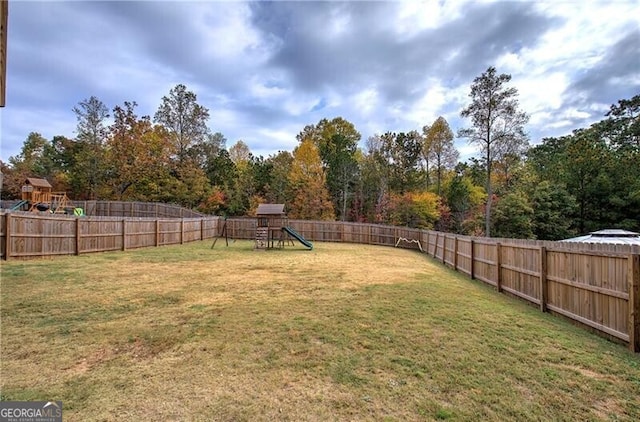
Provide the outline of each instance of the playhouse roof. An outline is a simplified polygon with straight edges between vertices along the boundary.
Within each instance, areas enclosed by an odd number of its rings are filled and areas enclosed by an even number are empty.
[[[599,230],[601,231],[591,232],[590,234],[573,238],[562,240],[563,242],[586,243],[595,243],[618,244],[640,245],[640,234],[626,230],[612,229]]]
[[[259,204],[255,215],[284,215],[285,213],[284,209],[285,205],[283,204]]]
[[[25,184],[29,184],[36,187],[52,188],[52,187],[49,182],[45,179],[37,178],[27,178],[25,182]]]

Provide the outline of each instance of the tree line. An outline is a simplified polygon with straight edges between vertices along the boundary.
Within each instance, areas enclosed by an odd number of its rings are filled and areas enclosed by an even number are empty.
[[[208,128],[209,110],[197,102],[197,96],[180,83],[165,96],[153,117],[137,115],[135,102],[125,102],[110,109],[93,95],[73,108],[77,121],[76,137],[54,136],[51,141],[32,131],[25,141],[19,154],[0,164],[4,178],[2,198],[18,198],[26,177],[45,177],[57,191],[66,191],[73,200],[126,200],[175,203],[207,213],[230,216],[250,215],[260,203],[286,203],[290,218],[383,223],[474,235],[555,240],[604,228],[640,229],[640,95],[620,101],[598,122],[564,137],[545,138],[531,148],[525,128],[529,116],[519,108],[517,89],[509,86],[511,77],[491,67],[472,81],[469,104],[460,113],[470,124],[456,133],[479,147],[480,155],[461,163],[454,142],[455,135],[443,116],[419,130],[375,134],[361,143],[361,133],[345,118],[322,119],[301,129],[293,152],[280,151],[266,157],[254,155],[241,139],[228,148],[225,136]]]

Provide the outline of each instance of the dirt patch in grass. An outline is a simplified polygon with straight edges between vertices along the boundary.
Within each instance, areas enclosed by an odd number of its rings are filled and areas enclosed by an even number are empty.
[[[3,400],[63,400],[66,421],[112,420],[497,420],[640,420],[640,358],[618,346],[444,268],[417,252],[385,247],[316,243],[312,251],[295,248],[257,253],[250,242],[237,242],[211,250],[209,241],[179,246],[1,264],[1,394]]]

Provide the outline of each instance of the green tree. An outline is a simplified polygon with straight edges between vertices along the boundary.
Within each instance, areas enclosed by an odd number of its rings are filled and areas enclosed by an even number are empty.
[[[576,203],[574,198],[567,191],[563,186],[545,180],[536,185],[531,201],[533,212],[533,233],[537,239],[546,240],[559,240],[568,238],[576,234],[571,228],[572,224],[572,220],[571,216],[575,213]]]
[[[628,100],[620,100],[617,105],[612,105],[606,119],[593,125],[594,130],[608,143],[612,157],[610,169],[610,178],[616,182],[609,198],[609,207],[615,211],[615,223],[617,227],[640,231],[640,94]]]
[[[349,207],[349,202],[352,197],[357,174],[357,164],[355,158],[355,153],[357,149],[357,144],[345,136],[340,134],[334,134],[328,142],[322,144],[320,154],[327,166],[326,177],[327,181],[327,185],[332,197],[334,205],[339,211],[339,219],[343,221],[347,219]]]
[[[512,151],[514,145],[526,144],[527,136],[524,131],[524,126],[528,120],[528,115],[518,109],[517,88],[504,86],[511,80],[511,75],[503,74],[497,75],[495,67],[490,67],[480,76],[475,78],[472,84],[470,96],[471,104],[461,111],[461,117],[471,119],[472,127],[459,130],[458,136],[467,138],[469,142],[478,145],[481,149],[485,159],[486,169],[486,189],[488,196],[485,219],[485,236],[491,236],[491,211],[493,192],[491,180],[493,162],[500,158],[501,154]]]
[[[486,200],[486,194],[483,188],[473,183],[472,177],[467,174],[469,168],[466,164],[460,163],[456,166],[455,174],[445,183],[443,191],[445,201],[449,208],[451,215],[450,225],[452,230],[461,234],[472,234],[464,232],[465,221],[471,220],[475,221],[477,217],[477,213],[481,206]]]
[[[406,133],[402,132],[398,133],[386,133],[379,137],[379,148],[375,155],[380,159],[382,164],[387,167],[384,171],[388,175],[387,181],[390,192],[402,194],[406,192],[418,191],[423,187],[425,178],[423,169],[420,164],[423,146],[422,138],[417,131],[411,131]]]
[[[292,154],[287,151],[280,151],[276,154],[271,156],[266,160],[271,164],[271,180],[267,189],[265,198],[268,203],[282,203],[286,204],[292,202],[288,196],[290,191],[289,184],[289,173],[290,173],[293,160]]]
[[[110,116],[107,106],[94,95],[89,98],[79,102],[73,109],[77,119],[76,140],[83,145],[76,149],[77,157],[73,160],[75,164],[70,171],[77,175],[74,179],[76,183],[82,181],[87,183],[82,188],[87,189],[88,199],[97,199],[97,189],[105,182],[105,151],[104,147],[109,131],[106,121]]]
[[[496,205],[495,210],[492,216],[492,222],[495,236],[500,237],[509,238],[530,239],[534,237],[533,230],[533,216],[534,212],[525,195],[519,192],[513,192],[499,199]]]
[[[365,221],[380,223],[387,221],[388,215],[388,190],[389,168],[387,160],[384,157],[382,151],[382,141],[379,135],[371,136],[367,141],[367,151],[360,158],[359,163],[360,179],[360,184],[358,185],[359,201],[362,205],[362,211]]]
[[[21,188],[27,177],[32,177],[47,178],[57,191],[59,186],[55,186],[53,178],[55,172],[54,151],[50,142],[40,134],[36,132],[31,132],[27,137],[21,149],[21,153],[16,156],[9,157],[8,161],[13,171],[4,174],[3,189],[7,197],[21,198]]]
[[[178,158],[180,161],[184,160],[189,152],[190,147],[203,141],[208,133],[207,122],[209,118],[209,110],[205,107],[197,103],[197,95],[191,91],[188,91],[186,85],[179,84],[170,90],[169,95],[162,98],[162,102],[154,116],[154,122],[160,124],[165,127],[170,134],[173,141]]]
[[[217,156],[219,155],[220,151],[226,149],[226,139],[222,133],[218,132],[212,134],[208,133],[203,140],[194,144],[191,148],[191,155],[198,165],[204,169],[206,169],[211,161]]]
[[[252,198],[256,193],[253,170],[251,164],[253,157],[247,144],[239,139],[229,150],[229,157],[235,168],[235,176],[232,180],[232,184],[227,187],[228,207],[229,214],[234,215],[243,215],[251,210],[251,202]]]
[[[163,202],[176,203],[189,208],[195,208],[211,196],[211,187],[207,177],[203,169],[198,166],[195,160],[191,159],[184,159],[181,161],[177,161],[170,162],[170,172],[172,177],[164,179],[167,183],[162,183]]]
[[[238,171],[236,166],[229,155],[229,152],[225,149],[220,149],[216,155],[207,157],[207,160],[204,167],[205,172],[212,186],[217,186],[223,191],[228,189],[233,185],[235,180],[238,176]]]

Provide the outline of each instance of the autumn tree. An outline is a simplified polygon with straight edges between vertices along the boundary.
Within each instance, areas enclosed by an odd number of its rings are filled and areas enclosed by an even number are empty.
[[[121,106],[116,106],[113,111],[114,119],[107,145],[107,156],[110,170],[109,179],[113,197],[118,200],[144,200],[148,201],[167,200],[167,190],[171,182],[170,155],[174,152],[167,131],[160,126],[154,126],[147,115],[140,118],[135,113],[136,102],[126,102]]]
[[[433,229],[435,223],[440,216],[439,209],[439,199],[433,192],[408,192],[401,194],[391,194],[389,224],[425,229]]]
[[[209,118],[209,110],[205,107],[197,103],[197,95],[191,91],[188,91],[186,85],[179,84],[170,90],[169,95],[162,98],[162,102],[154,116],[154,122],[160,124],[165,127],[170,134],[173,141],[178,158],[180,161],[184,160],[191,146],[204,140],[208,132],[207,122]]]
[[[441,185],[444,170],[454,168],[459,158],[459,153],[455,147],[453,142],[454,136],[446,119],[440,116],[436,120],[427,130],[425,143],[423,147],[423,152],[428,144],[428,154],[435,166],[437,193],[441,197]]]
[[[490,67],[480,76],[475,78],[471,86],[471,104],[461,111],[461,117],[471,119],[471,127],[462,129],[458,132],[458,136],[467,138],[470,143],[478,145],[484,155],[486,167],[486,189],[488,196],[485,218],[485,235],[490,237],[491,221],[491,209],[493,193],[491,179],[493,162],[503,154],[512,150],[511,145],[526,143],[527,136],[524,131],[524,126],[528,120],[527,114],[519,110],[517,89],[505,85],[511,80],[511,76],[507,74],[497,74],[495,67]]]
[[[353,197],[353,191],[357,176],[357,164],[355,158],[358,143],[361,138],[360,134],[352,123],[340,117],[336,117],[332,120],[322,119],[315,125],[307,125],[296,138],[301,142],[305,140],[311,140],[317,147],[322,161],[328,188],[334,204],[334,208],[338,211],[338,218],[343,221],[347,220],[349,205]]]
[[[293,150],[293,159],[289,176],[292,202],[289,206],[289,214],[291,218],[315,220],[331,220],[335,217],[333,205],[326,187],[326,181],[318,149],[312,140],[304,140]]]
[[[249,161],[251,157],[251,152],[249,147],[243,140],[238,140],[234,145],[229,148],[229,157],[236,165],[240,165]]]

